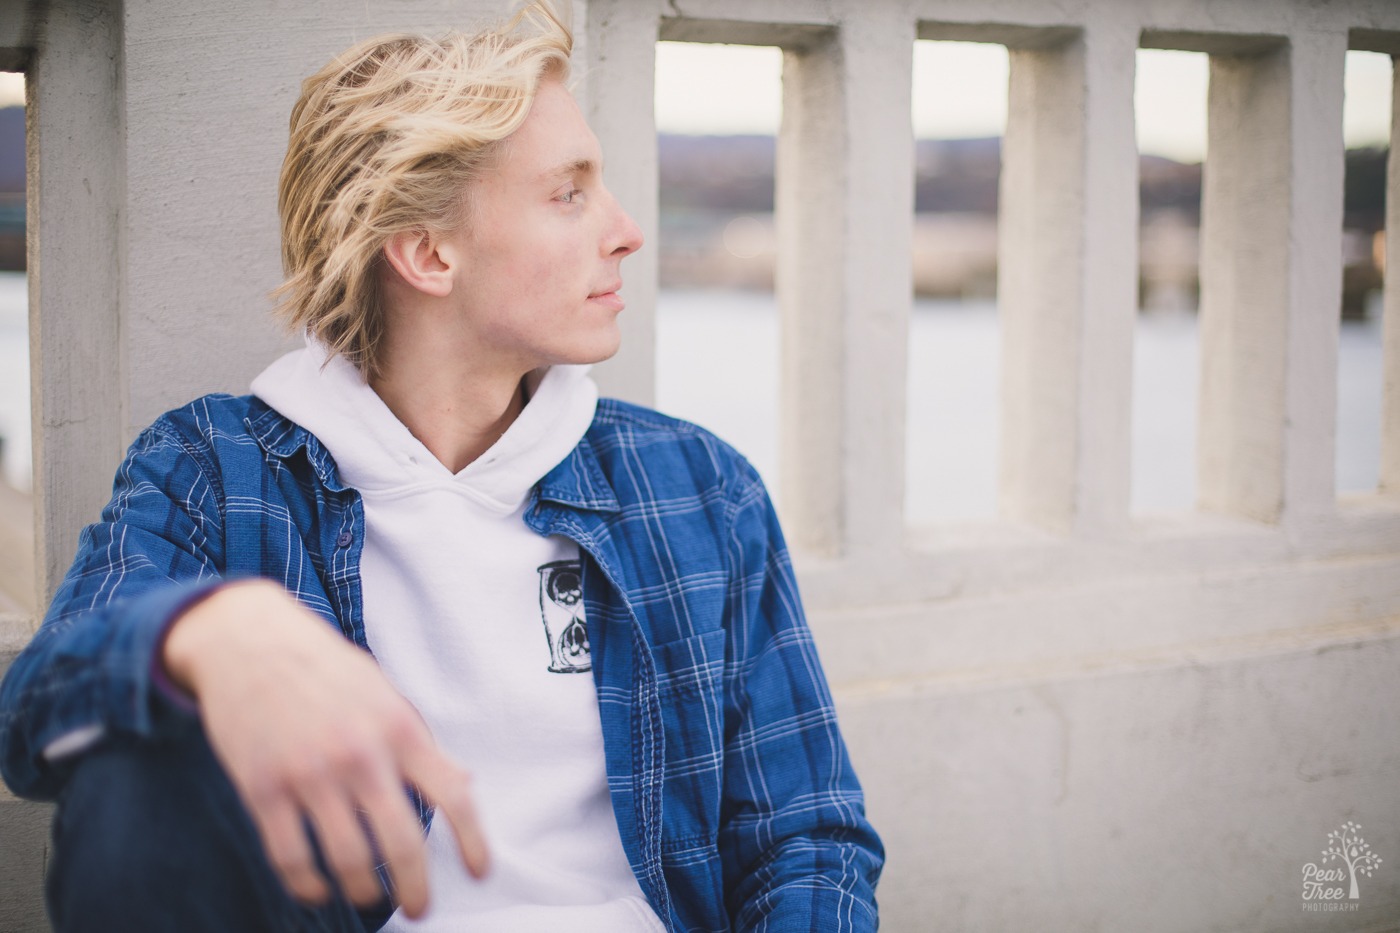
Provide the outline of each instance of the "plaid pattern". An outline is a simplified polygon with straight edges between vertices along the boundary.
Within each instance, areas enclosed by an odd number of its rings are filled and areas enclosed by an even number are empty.
[[[743,459],[706,431],[635,406],[604,399],[584,440],[536,486],[525,520],[537,533],[566,535],[581,546],[586,617],[600,705],[609,787],[627,856],[650,902],[672,931],[857,931],[877,928],[873,891],[884,857],[843,744],[774,512],[756,473]],[[364,520],[359,494],[340,482],[333,461],[315,438],[253,397],[208,396],[159,419],[136,439],[117,474],[112,501],[81,536],[78,554],[36,638],[14,662],[0,690],[0,767],[9,786],[24,797],[53,798],[62,787],[71,759],[46,760],[42,752],[54,740],[82,730],[156,738],[195,727],[195,720],[151,681],[152,660],[167,621],[224,579],[255,575],[274,579],[363,648],[359,569]]]

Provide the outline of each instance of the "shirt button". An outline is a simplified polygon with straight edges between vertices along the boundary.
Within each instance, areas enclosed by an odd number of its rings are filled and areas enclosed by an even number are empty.
[[[341,548],[347,547],[353,542],[353,533],[349,531],[343,531],[338,536],[336,540],[336,545]]]

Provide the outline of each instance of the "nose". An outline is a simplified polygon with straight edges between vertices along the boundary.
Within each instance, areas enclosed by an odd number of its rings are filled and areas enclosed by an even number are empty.
[[[622,207],[615,197],[609,192],[613,213],[608,239],[608,255],[621,258],[637,251],[643,244],[643,236],[640,228],[627,212]]]

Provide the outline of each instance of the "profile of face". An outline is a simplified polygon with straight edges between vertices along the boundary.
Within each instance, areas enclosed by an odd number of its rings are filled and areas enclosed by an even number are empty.
[[[559,363],[594,363],[614,355],[620,343],[617,316],[622,310],[620,261],[642,245],[641,232],[603,183],[601,148],[570,92],[558,79],[543,80],[525,121],[504,143],[484,175],[473,183],[465,225],[452,238],[462,260],[455,267],[452,294],[457,298],[456,319],[469,333],[473,346],[522,371]]]

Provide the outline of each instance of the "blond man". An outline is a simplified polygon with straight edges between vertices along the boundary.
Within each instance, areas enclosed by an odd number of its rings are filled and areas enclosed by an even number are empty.
[[[566,87],[572,36],[550,5],[534,2],[504,26],[469,36],[378,38],[350,49],[306,81],[294,112],[280,192],[285,280],[279,310],[308,345],[271,365],[244,396],[207,396],[162,417],[133,443],[100,521],[92,525],[39,633],[0,686],[0,765],[16,793],[58,801],[48,905],[57,930],[489,930],[493,931],[872,930],[881,853],[842,743],[772,508],[752,468],[706,431],[618,401],[599,400],[586,368],[617,351],[622,260],[641,246],[641,233],[604,186],[600,148]]]

